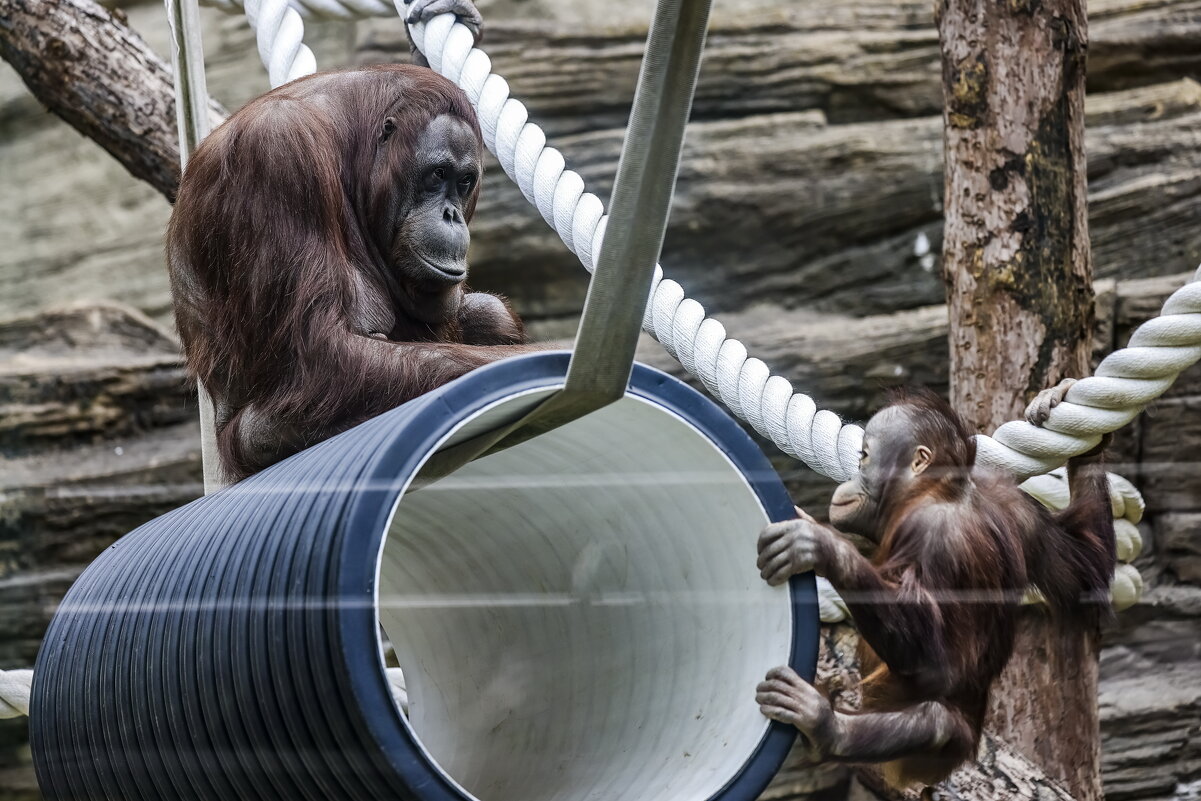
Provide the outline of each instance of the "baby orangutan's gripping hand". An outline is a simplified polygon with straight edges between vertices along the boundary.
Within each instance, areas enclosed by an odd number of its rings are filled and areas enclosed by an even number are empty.
[[[761,533],[758,542],[758,558],[757,565],[763,578],[772,586],[780,585],[794,575],[812,570],[824,575],[825,569],[831,549],[831,531],[802,510],[797,508],[798,518],[769,525]]]
[[[774,668],[769,671],[765,680],[757,686],[756,700],[762,713],[769,718],[796,727],[807,740],[812,756],[820,759],[827,756],[830,748],[835,742],[836,715],[828,700],[816,689],[788,666]]]

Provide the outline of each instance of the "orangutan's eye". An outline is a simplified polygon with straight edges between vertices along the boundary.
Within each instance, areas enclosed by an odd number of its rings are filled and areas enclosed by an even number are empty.
[[[394,118],[389,117],[384,120],[381,133],[379,140],[381,144],[386,141],[396,131],[396,123]]]
[[[437,167],[432,171],[432,175],[437,181],[441,182],[445,181],[446,177],[446,170],[442,167]]]
[[[473,188],[475,181],[475,177],[470,174],[465,174],[458,182],[459,193],[466,196]]]

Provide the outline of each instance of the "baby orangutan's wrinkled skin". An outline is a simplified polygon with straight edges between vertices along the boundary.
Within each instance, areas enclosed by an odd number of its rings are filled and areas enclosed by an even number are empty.
[[[818,760],[885,763],[885,777],[896,786],[937,783],[976,752],[991,685],[1011,656],[1019,603],[1028,585],[1041,591],[1061,625],[1094,628],[1109,611],[1108,588],[1115,562],[1113,524],[1101,454],[1106,444],[1069,462],[1071,506],[1055,515],[1031,499],[1009,478],[975,465],[975,445],[966,428],[945,402],[930,392],[900,395],[866,424],[859,474],[836,489],[829,509],[830,527],[799,510],[797,519],[768,526],[760,535],[758,565],[765,580],[777,586],[793,575],[813,570],[840,591],[861,635],[862,707],[858,714],[835,710],[823,695],[788,667],[774,668],[757,688],[757,701],[766,716],[797,727]],[[1066,382],[1039,395],[1026,410],[1029,422],[1040,426],[1071,385]],[[870,562],[840,534],[839,529],[868,537],[878,547]]]

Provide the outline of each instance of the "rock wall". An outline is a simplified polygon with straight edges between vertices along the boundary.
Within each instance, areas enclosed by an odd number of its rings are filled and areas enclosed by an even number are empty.
[[[877,0],[846,3],[740,1],[718,3],[664,257],[664,268],[774,368],[814,394],[820,406],[863,419],[894,383],[946,384],[946,319],[937,262],[923,257],[920,241],[939,251],[942,179],[937,50],[929,3]],[[194,403],[179,366],[161,249],[168,206],[95,147],[42,110],[5,65],[0,68],[0,320],[0,417],[0,668],[30,665],[53,607],[79,570],[120,534],[200,493]],[[1091,4],[1089,129],[1090,225],[1099,283],[1097,355],[1124,342],[1201,257],[1201,91],[1195,82],[1201,59],[1201,0],[1108,0]],[[1150,585],[1146,598],[1106,634],[1102,694],[1106,792],[1111,799],[1194,799],[1201,784],[1201,686],[1201,476],[1192,457],[1201,443],[1201,375],[1195,370],[1118,438],[1115,469],[1137,482],[1149,501],[1141,566]],[[571,162],[604,199],[615,166],[649,6],[644,0],[599,3],[500,0],[480,4],[489,20],[486,49]],[[504,291],[546,339],[570,335],[587,279],[493,163],[487,178],[472,253],[476,287]],[[268,87],[242,20],[204,10],[209,88],[231,110]],[[394,21],[311,25],[307,38],[324,66],[395,59],[407,49]],[[35,799],[22,722],[0,721],[0,801]],[[844,797],[846,771],[789,766],[766,798]],[[800,504],[824,506],[831,485],[778,453],[773,456]],[[161,52],[168,36],[161,6],[150,2],[121,9]],[[648,339],[639,356],[667,370],[680,369]]]
[[[928,4],[883,0],[830,5],[814,0],[786,4],[746,0],[716,8],[663,264],[702,303],[727,312],[765,305],[809,308],[861,316],[929,305],[943,298],[937,266],[914,251],[920,239],[939,252],[942,186],[937,43]],[[1097,272],[1100,277],[1169,274],[1201,259],[1201,90],[1190,81],[1201,61],[1201,0],[1113,0],[1092,10],[1089,132],[1091,228]],[[169,322],[169,299],[162,267],[161,234],[169,208],[156,194],[127,176],[97,148],[45,113],[5,65],[0,65],[0,277],[0,317],[73,300],[110,299],[130,304],[161,322]],[[648,4],[643,2],[592,4],[499,1],[490,5],[487,46],[496,66],[596,192],[606,199],[635,78]],[[570,324],[584,294],[584,274],[494,165],[487,178],[473,245],[473,266],[479,288],[502,290],[522,301],[522,313],[534,321]],[[268,87],[243,20],[203,10],[211,92],[231,109]],[[408,49],[394,20],[310,24],[307,38],[323,66],[401,59]],[[159,4],[124,7],[131,23],[161,50],[168,36]]]

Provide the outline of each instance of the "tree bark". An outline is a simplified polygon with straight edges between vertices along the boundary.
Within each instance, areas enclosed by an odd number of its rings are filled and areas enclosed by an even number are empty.
[[[969,0],[941,0],[938,10],[945,96],[946,216],[943,251],[950,313],[951,397],[954,405],[977,430],[986,431],[1019,415],[1033,394],[1067,376],[1083,376],[1089,365],[1093,311],[1086,203],[1086,168],[1083,143],[1087,25],[1083,0],[1013,0],[1000,4]],[[1040,612],[1027,612],[1021,621],[1014,658],[993,690],[990,729],[1061,782],[1078,801],[1101,801],[1097,691],[1097,632],[1064,633],[1050,627]]]
[[[172,200],[179,182],[179,145],[174,118],[174,98],[171,69],[153,52],[140,35],[127,26],[119,9],[111,12],[91,0],[0,0],[0,56],[14,67],[32,93],[54,113],[109,152],[132,173]],[[210,99],[210,116],[214,127],[227,116],[220,104]]]

